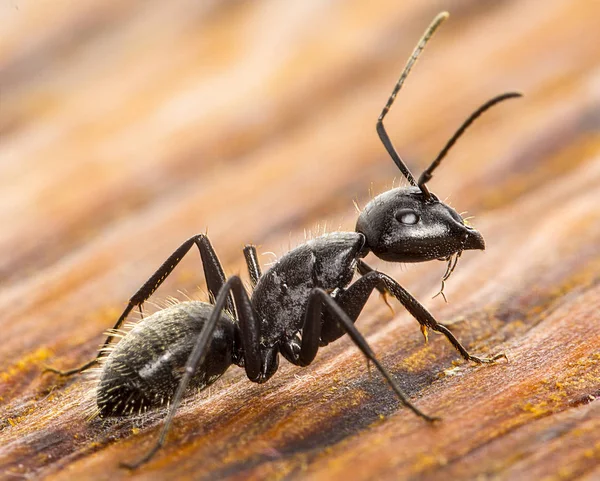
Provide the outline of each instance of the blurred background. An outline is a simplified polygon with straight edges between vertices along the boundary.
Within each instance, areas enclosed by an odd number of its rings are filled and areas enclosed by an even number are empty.
[[[504,91],[519,90],[526,96],[494,107],[461,138],[429,185],[432,191],[466,214],[487,238],[487,253],[466,253],[446,290],[450,304],[434,296],[446,265],[400,266],[370,261],[398,279],[440,319],[494,318],[469,338],[469,322],[460,325],[462,338],[490,350],[502,349],[537,322],[527,317],[535,307],[541,313],[556,292],[584,292],[597,284],[600,255],[600,2],[593,0],[304,1],[94,0],[66,1],[0,0],[0,320],[4,341],[0,346],[0,419],[22,419],[19,430],[5,420],[6,472],[59,475],[67,463],[79,460],[76,472],[120,476],[116,463],[127,449],[104,450],[91,461],[85,441],[55,441],[49,451],[20,444],[29,431],[65,429],[67,409],[40,403],[59,381],[38,375],[43,361],[70,367],[93,356],[103,330],[111,326],[130,296],[178,245],[195,233],[207,231],[228,274],[244,273],[242,247],[249,242],[258,245],[265,266],[307,237],[334,230],[353,230],[359,207],[401,178],[377,137],[374,124],[416,42],[438,11],[449,10],[450,17],[427,46],[385,122],[399,153],[417,176],[425,168],[464,119],[484,101]],[[332,425],[315,445],[314,456],[261,465],[255,452],[233,451],[233,440],[221,440],[221,451],[209,453],[216,472],[222,476],[291,474],[335,477],[315,454],[349,436],[358,436],[382,412],[391,414],[394,400],[383,385],[384,397],[359,426]],[[416,323],[399,306],[395,317],[374,298],[359,325],[378,350],[389,353],[388,365],[402,366],[402,349],[422,349]],[[301,382],[287,365],[273,387],[253,387],[238,370],[219,388],[228,395],[212,402],[225,412],[231,392],[250,403],[263,393],[295,392],[309,402],[329,387],[329,376],[320,376],[316,385]],[[195,295],[204,288],[198,256],[194,251],[165,283],[157,297]],[[426,395],[427,385],[457,356],[439,339],[432,364],[421,364],[405,388],[412,395]],[[320,356],[315,368],[347,370],[351,358],[357,376],[367,377],[365,365],[349,341]],[[388,469],[379,461],[381,478],[394,479],[401,465],[406,473],[436,474],[428,463],[416,466],[409,454]],[[111,440],[108,428],[96,426],[93,437],[82,424],[78,432],[103,445]],[[251,445],[281,451],[270,431],[253,438]],[[199,464],[209,454],[188,450]],[[126,437],[131,425],[124,423],[116,436]],[[34,457],[37,451],[53,453],[54,459]],[[290,444],[306,438],[306,433],[296,432]],[[366,480],[376,471],[351,473]],[[82,389],[77,382],[68,384],[71,394]],[[411,345],[402,345],[404,328]],[[145,447],[157,430],[149,430]]]

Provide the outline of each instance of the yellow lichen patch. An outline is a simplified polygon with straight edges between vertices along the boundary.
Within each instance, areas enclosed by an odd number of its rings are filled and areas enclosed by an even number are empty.
[[[383,424],[386,422],[386,418],[385,415],[380,413],[376,419],[370,424],[371,427],[375,427]]]
[[[600,459],[600,441],[598,441],[593,446],[589,448],[584,451],[584,457],[591,459],[597,458]]]
[[[555,385],[557,389],[568,391],[569,390],[580,390],[589,387],[597,387],[600,376],[600,353],[593,353],[588,357],[579,359],[568,364],[565,370],[565,376],[558,382]]]
[[[36,409],[33,406],[28,408],[17,416],[9,418],[6,419],[6,420],[10,426],[14,427],[21,423],[24,420]]]
[[[600,353],[593,353],[589,356],[566,364],[559,378],[553,382],[545,378],[531,388],[531,394],[536,400],[530,400],[522,406],[522,410],[532,414],[537,418],[563,409],[574,397],[584,395],[587,389],[596,389],[600,375]]]
[[[14,364],[10,366],[0,374],[0,379],[4,382],[8,382],[13,378],[21,374],[28,369],[36,365],[38,365],[47,359],[53,354],[51,350],[45,347],[42,347],[31,353],[26,355]]]
[[[416,472],[420,472],[429,469],[429,468],[443,466],[447,464],[447,458],[441,455],[428,454],[424,453],[417,454],[416,460],[413,465],[413,470]]]
[[[548,402],[542,401],[534,404],[529,402],[524,405],[522,409],[527,412],[531,413],[536,417],[541,417],[553,411],[549,407]]]
[[[401,363],[401,366],[410,372],[414,372],[422,369],[427,366],[437,358],[432,350],[429,343],[428,345],[418,350],[409,356],[403,359]]]
[[[558,474],[558,479],[563,480],[573,479],[572,478],[574,473],[572,471],[569,467],[562,467],[558,469],[557,476]]]

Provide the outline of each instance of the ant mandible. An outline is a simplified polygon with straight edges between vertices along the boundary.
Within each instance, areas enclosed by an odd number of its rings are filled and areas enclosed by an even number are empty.
[[[278,370],[279,354],[294,365],[309,366],[320,348],[347,334],[388,382],[402,403],[428,422],[438,419],[422,412],[409,401],[389,372],[384,368],[354,324],[373,290],[394,296],[420,324],[424,335],[430,329],[446,336],[464,359],[478,363],[491,363],[505,355],[499,353],[487,359],[471,355],[445,326],[441,324],[409,293],[392,278],[369,267],[362,259],[370,252],[384,260],[394,262],[422,262],[439,259],[449,262],[444,281],[450,276],[463,250],[485,249],[483,237],[478,231],[466,225],[460,215],[430,192],[427,186],[434,171],[456,141],[474,120],[495,104],[521,94],[512,92],[496,96],[478,108],[461,126],[417,181],[395,150],[383,124],[384,119],[415,62],[431,36],[448,15],[445,11],[436,16],[415,48],[378,119],[376,130],[384,146],[410,185],[390,190],[372,199],[360,214],[354,232],[336,232],[310,240],[287,253],[262,275],[254,246],[245,246],[244,254],[253,290],[250,296],[238,276],[227,278],[206,234],[195,235],[183,243],[134,294],[113,328],[96,358],[77,368],[66,371],[46,368],[64,376],[79,373],[103,361],[96,401],[101,416],[121,416],[169,403],[170,408],[158,440],[150,451],[138,461],[124,466],[133,469],[149,461],[162,445],[184,394],[188,388],[202,389],[214,382],[233,364],[244,368],[247,376],[252,382],[265,383]],[[190,300],[159,311],[141,321],[115,346],[109,346],[125,319],[136,306],[142,306],[195,244],[199,250],[211,303]],[[351,284],[356,271],[362,276]]]

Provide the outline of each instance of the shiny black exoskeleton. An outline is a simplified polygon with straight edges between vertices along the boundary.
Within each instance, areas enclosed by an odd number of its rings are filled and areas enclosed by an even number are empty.
[[[183,395],[190,386],[200,389],[212,384],[232,363],[244,368],[247,376],[253,382],[264,383],[277,371],[280,353],[287,361],[299,366],[307,366],[313,361],[319,348],[347,334],[387,380],[400,400],[416,414],[429,421],[436,419],[423,413],[409,402],[387,370],[383,367],[354,324],[373,290],[395,297],[420,324],[424,335],[430,329],[444,334],[465,359],[479,363],[493,362],[504,355],[481,358],[471,355],[445,326],[437,322],[423,306],[392,278],[369,267],[362,259],[370,253],[390,262],[423,262],[437,259],[449,262],[444,281],[452,273],[462,251],[485,248],[482,234],[467,225],[458,213],[429,192],[426,184],[445,155],[465,129],[480,115],[496,103],[520,95],[515,93],[503,94],[485,103],[468,118],[417,181],[395,150],[383,125],[383,121],[412,66],[426,43],[448,14],[442,13],[436,17],[415,49],[377,122],[377,131],[386,149],[410,185],[383,193],[370,201],[359,215],[355,232],[336,232],[305,242],[282,257],[262,275],[254,246],[246,246],[244,253],[253,289],[250,295],[237,275],[226,279],[219,261],[207,237],[199,234],[185,241],[131,298],[101,350],[110,352],[104,360],[97,392],[98,409],[102,416],[124,415],[170,402],[170,409],[158,441],[152,450],[131,468],[148,461],[161,446]],[[162,310],[142,320],[118,344],[109,347],[115,334],[131,311],[146,301],[195,244],[199,249],[211,302],[184,302]],[[68,371],[51,370],[66,375],[82,371],[97,363],[101,355],[79,368]]]

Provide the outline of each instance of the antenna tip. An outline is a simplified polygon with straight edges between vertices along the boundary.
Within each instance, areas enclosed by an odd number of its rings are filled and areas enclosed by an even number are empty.
[[[505,100],[513,98],[519,98],[524,96],[523,92],[517,91],[510,91],[496,97],[496,100],[499,101]]]
[[[429,36],[449,17],[449,13],[447,11],[443,11],[439,13],[438,13],[434,19],[431,23],[429,29]]]
[[[431,23],[431,25],[435,25],[437,27],[436,28],[449,17],[449,13],[446,11],[442,11],[436,15],[434,19]]]

